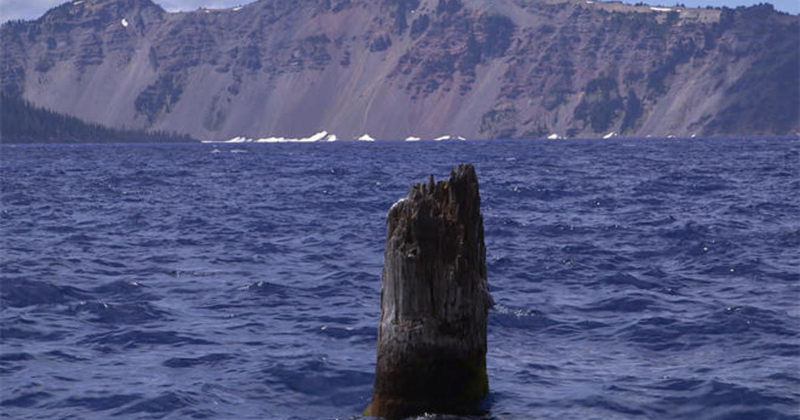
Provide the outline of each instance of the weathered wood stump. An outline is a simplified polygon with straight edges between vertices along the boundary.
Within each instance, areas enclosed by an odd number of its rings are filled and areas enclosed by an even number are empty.
[[[379,329],[376,375],[372,403],[365,411],[366,415],[395,419],[426,413],[475,414],[489,389],[486,367],[486,343],[487,313],[493,302],[488,290],[485,257],[484,235],[477,175],[472,165],[462,165],[451,172],[450,180],[435,184],[432,175],[428,183],[413,185],[407,197],[394,204],[387,216],[387,234],[381,296],[381,319]]]

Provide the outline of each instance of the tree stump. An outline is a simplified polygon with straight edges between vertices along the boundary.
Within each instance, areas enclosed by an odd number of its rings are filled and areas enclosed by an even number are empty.
[[[407,197],[397,202],[388,212],[385,263],[382,276],[381,306],[376,373],[372,403],[365,411],[366,415],[395,419],[426,413],[476,414],[489,389],[485,357],[487,349],[486,331],[488,310],[494,304],[488,290],[485,258],[484,234],[477,175],[472,165],[466,164],[452,170],[450,180],[435,184],[432,175],[428,183],[413,185]]]

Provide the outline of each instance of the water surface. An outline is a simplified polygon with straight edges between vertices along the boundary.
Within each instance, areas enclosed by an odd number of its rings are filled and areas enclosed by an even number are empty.
[[[216,419],[330,419],[357,416],[369,401],[373,379],[386,210],[416,182],[445,176],[460,162],[474,162],[481,182],[490,288],[497,304],[490,312],[488,367],[491,389],[487,419],[800,419],[800,140],[615,140],[611,141],[225,145],[106,145],[1,147],[2,164],[0,358],[0,414],[13,419],[201,418]]]

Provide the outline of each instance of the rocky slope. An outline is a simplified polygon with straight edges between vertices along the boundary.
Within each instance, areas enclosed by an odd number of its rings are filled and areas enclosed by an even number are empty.
[[[445,134],[474,138],[567,136],[598,137],[614,132],[624,136],[757,135],[794,134],[800,130],[800,17],[775,12],[769,4],[733,10],[663,8],[570,0],[261,0],[240,8],[169,14],[150,0],[86,0],[63,4],[33,22],[11,22],[2,26],[2,92],[22,96],[36,104],[89,121],[119,127],[175,130],[207,139],[278,136],[300,137],[324,130],[352,139],[366,133],[378,138],[434,137]]]

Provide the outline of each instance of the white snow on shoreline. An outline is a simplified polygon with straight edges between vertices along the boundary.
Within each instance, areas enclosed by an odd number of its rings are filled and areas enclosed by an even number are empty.
[[[340,141],[337,136],[327,131],[322,131],[308,137],[298,138],[278,137],[250,138],[242,136],[233,137],[227,140],[202,140],[202,143],[229,143],[233,144],[240,143],[303,143],[330,142]],[[466,141],[466,137],[458,136],[446,135],[430,139],[434,141]],[[372,142],[377,140],[368,134],[364,134],[353,141]],[[423,141],[421,137],[410,136],[403,140],[408,142]]]
[[[547,135],[547,139],[554,140],[560,139],[564,139],[564,137],[557,135],[559,134],[554,133],[548,136]]]
[[[613,132],[611,132],[603,136],[603,139],[608,139],[612,138],[617,137],[617,133]]]
[[[306,143],[326,141],[336,141],[337,137],[333,134],[330,134],[326,131],[322,131],[309,137],[301,138],[295,138],[273,137],[258,139],[253,142],[260,143],[290,143],[288,142]]]
[[[128,21],[127,21],[124,17],[121,21],[122,26],[124,27],[128,27],[129,25]]]
[[[301,143],[324,142],[333,142],[338,141],[338,137],[334,134],[329,133],[326,131],[322,131],[309,137],[299,138],[273,137],[269,137],[256,139],[240,136],[225,140],[203,140],[202,143],[271,143]]]
[[[328,136],[328,132],[326,131],[321,131],[311,136],[306,138],[300,139],[300,141],[313,142],[320,141],[324,139]]]

